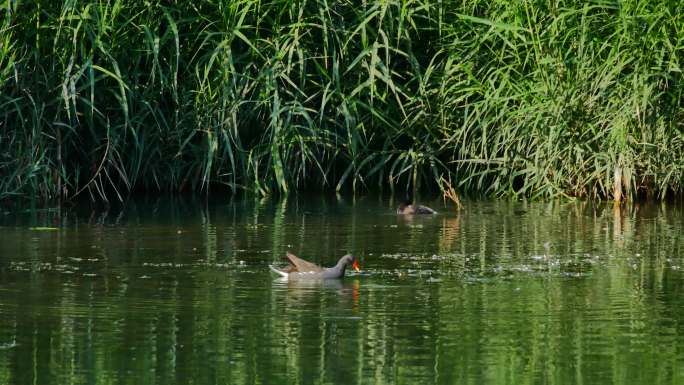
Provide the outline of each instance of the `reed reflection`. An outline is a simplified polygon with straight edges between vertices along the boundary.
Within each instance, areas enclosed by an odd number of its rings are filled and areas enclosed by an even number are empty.
[[[683,346],[682,311],[682,213],[678,207],[592,205],[585,203],[471,203],[462,210],[426,219],[397,219],[390,205],[368,200],[349,201],[276,202],[265,200],[203,205],[157,201],[98,212],[62,211],[0,217],[4,231],[0,235],[0,379],[5,384],[122,383],[134,377],[136,384],[313,383],[436,383],[527,382],[676,383],[684,381],[677,361]],[[336,280],[283,282],[273,278],[267,266],[289,249],[319,257],[314,262],[328,266],[352,248],[365,258],[364,272]],[[34,230],[56,225],[58,230]]]

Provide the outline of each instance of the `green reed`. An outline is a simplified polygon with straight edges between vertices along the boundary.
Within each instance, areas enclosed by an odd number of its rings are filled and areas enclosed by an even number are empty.
[[[511,2],[503,1],[402,1],[336,2],[317,0],[167,2],[87,1],[59,1],[0,2],[0,198],[27,196],[70,198],[86,194],[96,199],[121,199],[133,189],[204,191],[222,186],[264,194],[284,194],[303,189],[389,189],[400,192],[440,186],[440,180],[450,180],[458,190],[497,195],[540,197],[569,196],[622,199],[642,195],[661,197],[680,192],[684,169],[683,110],[681,62],[684,55],[684,12],[675,1],[588,2],[584,1]]]

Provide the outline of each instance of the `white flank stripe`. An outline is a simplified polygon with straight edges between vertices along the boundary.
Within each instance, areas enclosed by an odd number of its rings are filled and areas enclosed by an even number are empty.
[[[283,272],[275,268],[271,265],[269,265],[269,268],[274,272],[278,274],[282,277],[288,278],[288,273]]]

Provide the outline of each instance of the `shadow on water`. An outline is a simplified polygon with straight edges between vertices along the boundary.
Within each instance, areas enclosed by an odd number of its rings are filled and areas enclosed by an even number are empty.
[[[441,213],[435,216],[397,217],[392,203],[377,196],[353,199],[309,197],[288,202],[252,199],[223,202],[154,199],[130,202],[121,208],[90,210],[80,205],[71,209],[3,213],[0,220],[0,384],[125,383],[133,377],[136,384],[317,383],[373,384],[532,383],[684,383],[684,299],[682,211],[680,206],[634,204],[623,206],[582,203],[471,202],[460,212],[430,201]],[[285,251],[292,251],[320,265],[331,266],[346,252],[353,252],[366,264],[360,274],[349,274],[342,280],[284,282],[274,278],[267,265],[281,262]]]

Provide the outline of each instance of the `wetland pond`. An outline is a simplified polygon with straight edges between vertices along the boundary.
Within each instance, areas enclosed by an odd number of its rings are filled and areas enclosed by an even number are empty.
[[[69,209],[0,212],[0,384],[413,384],[684,384],[684,243],[682,239],[684,213],[680,205],[631,204],[618,208],[610,204],[553,202],[539,203],[472,201],[460,212],[437,201],[427,201],[441,213],[433,216],[402,217],[394,214],[395,202],[379,197],[341,198],[306,197],[287,201],[245,199],[207,202],[184,199],[141,199],[108,211],[77,206]],[[343,280],[301,283],[277,280],[267,265],[282,263],[286,251],[328,267],[349,251],[362,261],[362,272],[349,271]]]

